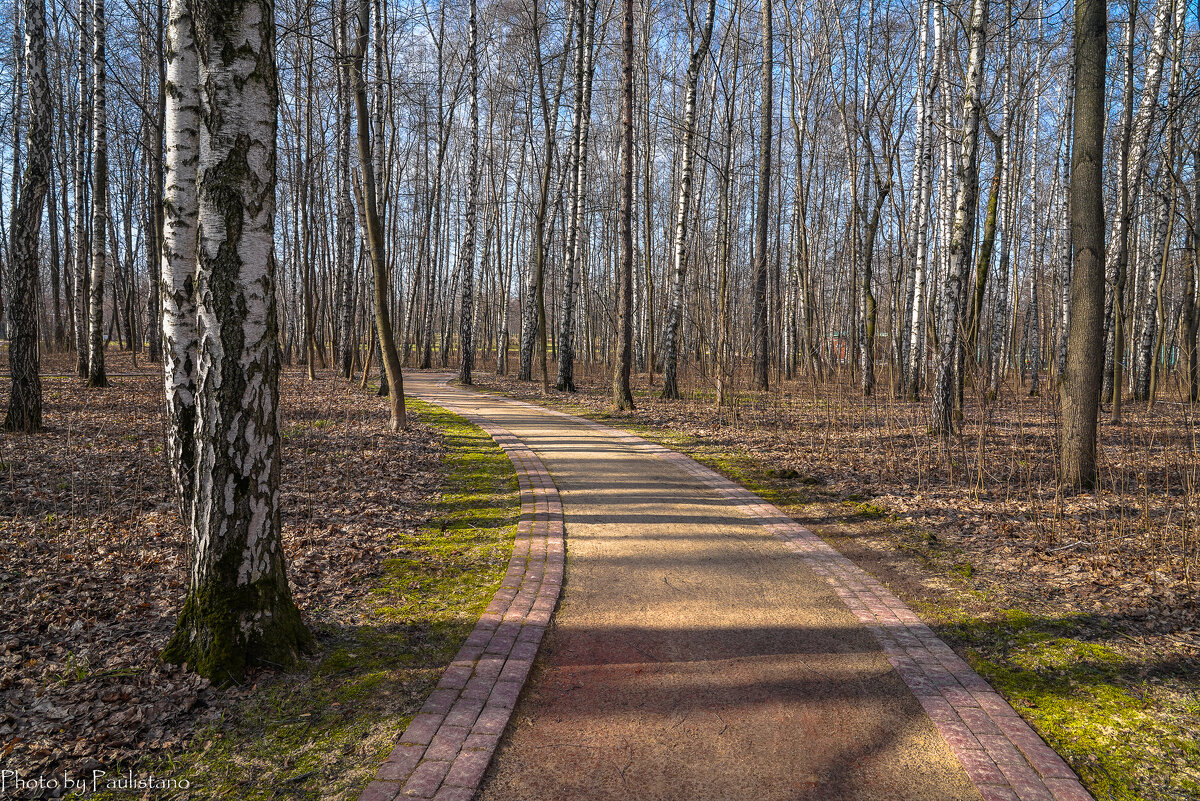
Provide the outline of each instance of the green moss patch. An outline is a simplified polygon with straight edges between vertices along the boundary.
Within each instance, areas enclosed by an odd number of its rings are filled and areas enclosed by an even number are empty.
[[[968,660],[1077,771],[1098,801],[1159,801],[1200,797],[1200,744],[1196,738],[1200,727],[1193,684],[1190,697],[1185,680],[1189,669],[1182,663],[1151,664],[1125,656],[1118,642],[1122,636],[1117,628],[1103,618],[1085,615],[1063,618],[1038,617],[1018,610],[1003,610],[989,618],[964,617],[942,628],[941,635],[965,649]]]

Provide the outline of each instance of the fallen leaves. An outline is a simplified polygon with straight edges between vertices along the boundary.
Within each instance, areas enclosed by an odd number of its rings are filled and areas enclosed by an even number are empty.
[[[75,378],[45,378],[47,431],[37,436],[0,436],[0,766],[17,769],[25,776],[84,772],[102,766],[109,771],[147,755],[186,745],[198,727],[215,720],[253,690],[253,684],[218,692],[205,680],[157,659],[171,632],[186,589],[188,534],[175,512],[162,445],[161,378],[148,371],[136,376],[116,376],[109,390],[88,390]],[[434,430],[418,426],[401,438],[388,431],[386,410],[381,400],[332,377],[309,383],[300,372],[287,372],[280,383],[284,455],[281,504],[292,594],[311,624],[364,622],[363,584],[398,547],[397,534],[411,531],[424,521],[440,480],[441,441]]]

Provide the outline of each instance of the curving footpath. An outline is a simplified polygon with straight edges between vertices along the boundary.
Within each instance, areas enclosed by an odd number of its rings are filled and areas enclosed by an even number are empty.
[[[470,420],[493,437],[515,466],[520,487],[521,513],[508,570],[494,598],[421,709],[403,733],[398,743],[358,801],[390,801],[398,797],[442,801],[469,801],[474,796],[511,715],[560,594],[564,569],[563,512],[558,493],[546,468],[527,446],[487,419],[442,398],[438,404]]]
[[[518,550],[545,525],[547,547],[557,558],[540,569],[517,553],[497,600],[362,799],[426,798],[492,801],[590,801],[602,799],[762,801],[1092,801],[1071,770],[986,683],[886,588],[771,504],[687,457],[622,431],[529,404],[448,387],[446,375],[407,375],[406,390],[468,417],[492,433],[518,465],[524,491],[539,492],[537,514],[523,517]],[[553,627],[544,628],[561,584],[563,515],[570,523],[571,567]],[[537,670],[516,699],[544,629]]]

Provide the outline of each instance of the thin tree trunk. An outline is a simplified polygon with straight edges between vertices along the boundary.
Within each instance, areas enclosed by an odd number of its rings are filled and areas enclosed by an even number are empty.
[[[913,294],[908,332],[908,370],[905,380],[905,397],[914,401],[919,399],[925,360],[923,347],[924,312],[928,267],[928,222],[933,181],[933,161],[934,141],[932,87],[937,84],[941,61],[941,27],[935,15],[934,67],[933,74],[925,79],[928,17],[928,0],[924,1],[920,22],[919,66],[918,133],[914,156],[913,183],[913,196],[914,209],[912,226]]]
[[[46,61],[45,0],[24,0],[25,35],[24,66],[27,73],[29,113],[24,171],[20,179],[19,198],[12,216],[10,260],[9,338],[10,398],[3,426],[5,430],[35,433],[42,428],[42,389],[39,372],[37,295],[40,228],[50,176],[52,136],[52,113]]]
[[[471,385],[475,358],[474,329],[475,273],[475,248],[476,220],[479,190],[479,131],[478,86],[479,82],[477,13],[476,0],[470,0],[468,53],[470,92],[470,145],[468,175],[468,190],[465,229],[459,255],[460,263],[461,297],[460,320],[460,349],[461,353],[459,379],[463,385]]]
[[[106,265],[106,236],[108,232],[108,174],[106,96],[106,25],[104,0],[93,0],[92,14],[93,32],[92,64],[93,68],[92,115],[93,122],[92,161],[92,212],[89,323],[88,387],[99,388],[108,386],[104,360],[103,308]]]
[[[1196,294],[1196,285],[1198,268],[1197,259],[1200,253],[1200,191],[1195,191],[1186,212],[1190,218],[1188,237],[1182,259],[1184,268],[1183,281],[1182,322],[1182,343],[1184,354],[1185,384],[1187,392],[1187,402],[1193,404],[1200,401],[1200,352],[1197,347],[1197,333],[1200,328],[1197,311]],[[1200,151],[1194,151],[1193,156],[1193,174],[1200,178]]]
[[[81,378],[87,378],[90,341],[88,334],[88,309],[90,298],[90,275],[89,264],[90,248],[88,242],[89,231],[86,213],[88,186],[88,135],[91,116],[91,93],[88,78],[88,63],[90,59],[89,23],[91,16],[88,10],[89,0],[80,0],[77,10],[80,28],[78,58],[78,100],[74,174],[75,182],[75,292],[74,315],[76,354],[76,373]]]
[[[764,391],[769,388],[769,366],[770,334],[767,322],[767,295],[768,273],[767,242],[771,173],[773,110],[773,63],[772,0],[761,0],[760,30],[762,53],[761,69],[762,97],[760,111],[758,182],[758,195],[755,214],[755,227],[752,314],[753,388]]]
[[[632,311],[633,249],[632,233],[634,156],[633,149],[634,54],[634,0],[625,0],[623,7],[621,120],[620,124],[621,166],[619,228],[620,258],[617,293],[618,338],[613,383],[613,404],[618,411],[631,410],[635,407],[630,386],[632,363]]]
[[[1125,289],[1127,284],[1132,216],[1140,192],[1150,134],[1157,107],[1172,9],[1176,0],[1159,0],[1150,51],[1147,56],[1146,75],[1136,119],[1129,117],[1132,110],[1132,58],[1134,18],[1132,12],[1127,31],[1125,125],[1132,121],[1132,127],[1126,127],[1122,145],[1121,183],[1118,190],[1118,215],[1114,236],[1110,238],[1107,259],[1116,262],[1113,300],[1112,375],[1112,422],[1119,423],[1121,419],[1125,346]]]
[[[165,71],[165,57],[161,45],[163,38],[162,7],[161,0],[151,0],[146,11],[153,16],[153,24],[147,19],[147,27],[153,38],[154,67],[157,71],[157,86],[152,109],[146,108],[146,140],[148,186],[145,197],[146,207],[144,211],[146,259],[149,289],[147,304],[147,320],[148,360],[155,364],[162,358],[160,281],[155,280],[155,271],[161,261],[164,218],[163,187],[164,173],[163,158],[166,94]],[[148,107],[150,98],[148,90],[144,96]]]
[[[367,3],[361,2],[359,12],[359,25],[357,42],[353,55],[355,70],[359,157],[363,190],[364,213],[374,284],[374,305],[377,339],[389,390],[390,427],[394,431],[408,428],[400,363],[396,348],[388,301],[388,279],[384,246],[384,233],[378,207],[374,153],[371,145],[372,123],[368,108],[364,57],[370,33],[370,9]]]
[[[584,267],[583,258],[585,249],[582,228],[587,185],[591,100],[595,53],[594,43],[597,0],[574,0],[578,17],[577,22],[581,31],[575,66],[575,115],[573,168],[574,172],[565,256],[566,266],[563,282],[563,296],[558,353],[558,371],[556,387],[560,392],[576,392],[574,377],[576,310],[575,286]]]
[[[679,330],[681,326],[686,264],[688,226],[688,217],[692,202],[692,184],[694,172],[694,154],[696,130],[696,112],[699,76],[710,47],[715,18],[715,0],[708,0],[705,20],[698,43],[690,58],[685,81],[685,96],[683,130],[681,146],[680,182],[672,247],[672,283],[671,302],[664,335],[664,365],[662,398],[679,399],[678,382]]]
[[[337,194],[336,227],[338,263],[337,269],[343,288],[338,312],[340,317],[340,352],[338,357],[340,373],[347,381],[353,378],[354,361],[357,345],[354,335],[354,276],[355,242],[354,215],[351,185],[350,147],[353,107],[353,78],[345,61],[349,54],[347,2],[340,0],[337,4],[337,53],[339,60],[337,71],[338,101],[336,123]]]
[[[1066,490],[1091,489],[1096,481],[1096,435],[1104,357],[1103,348],[1105,262],[1102,173],[1105,119],[1105,72],[1107,52],[1107,9],[1103,0],[1075,0],[1074,111],[1070,200],[1075,265],[1071,282],[1072,312],[1066,363],[1060,382],[1061,424],[1061,486]]]
[[[1151,390],[1154,369],[1153,365],[1156,360],[1154,345],[1157,337],[1162,303],[1162,284],[1166,270],[1174,213],[1174,196],[1164,191],[1157,196],[1158,209],[1154,226],[1153,241],[1147,265],[1146,293],[1141,312],[1140,328],[1135,355],[1134,398],[1141,402],[1150,402]]]
[[[955,361],[958,357],[960,338],[960,301],[970,261],[975,218],[978,176],[977,157],[981,107],[988,0],[973,0],[969,31],[970,50],[967,68],[966,89],[963,100],[961,147],[957,165],[958,180],[953,225],[950,234],[947,268],[942,298],[943,310],[937,367],[932,402],[931,429],[937,434],[948,436],[954,433]]]

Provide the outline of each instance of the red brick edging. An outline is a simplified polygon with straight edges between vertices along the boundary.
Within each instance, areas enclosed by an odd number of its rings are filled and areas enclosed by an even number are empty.
[[[470,801],[476,792],[511,715],[560,594],[564,564],[564,523],[558,492],[546,468],[537,456],[512,434],[463,409],[446,406],[489,433],[516,467],[521,495],[521,513],[509,567],[497,593],[416,717],[409,723],[398,743],[358,801],[391,801],[395,799],[433,799],[437,801]]]
[[[932,631],[911,609],[873,577],[775,506],[690,457],[627,432],[537,405],[541,411],[569,418],[643,452],[657,456],[688,472],[781,537],[815,573],[823,577],[855,616],[879,640],[883,653],[917,698],[986,801],[1095,801],[1071,769],[993,688]]]

